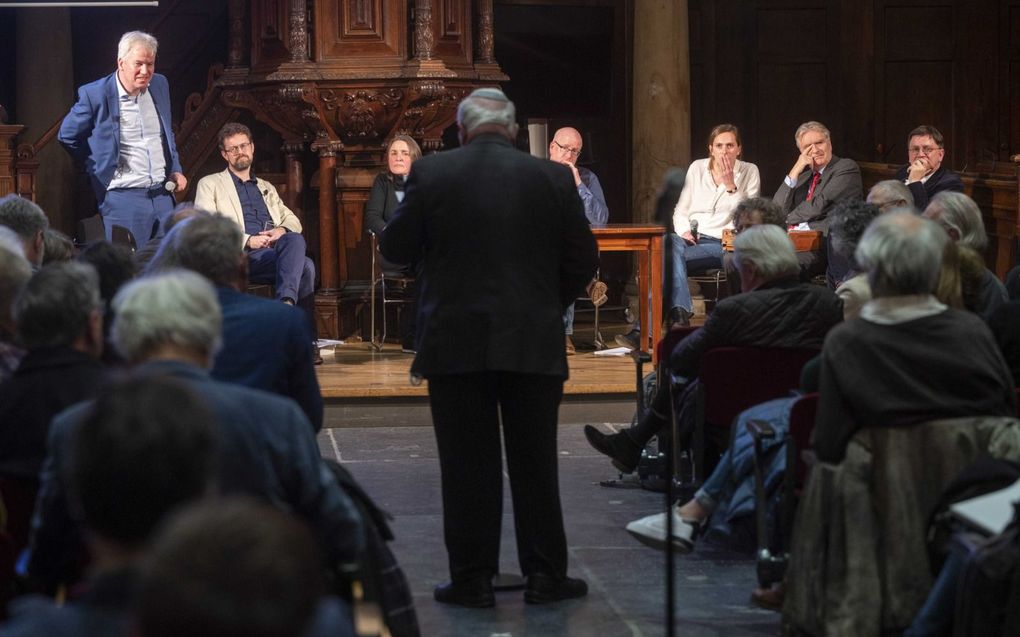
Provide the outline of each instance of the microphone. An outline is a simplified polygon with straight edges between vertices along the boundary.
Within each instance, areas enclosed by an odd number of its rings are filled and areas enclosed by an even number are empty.
[[[696,244],[698,241],[698,221],[694,218],[690,223],[690,232]]]
[[[167,180],[164,184],[164,189],[169,193],[174,193],[177,189],[177,185],[175,181],[171,180]]]

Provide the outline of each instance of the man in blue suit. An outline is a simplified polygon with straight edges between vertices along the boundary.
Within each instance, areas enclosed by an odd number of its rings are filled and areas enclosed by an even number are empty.
[[[58,136],[59,141],[72,156],[83,165],[90,178],[105,225],[107,240],[111,239],[113,225],[129,229],[138,245],[142,245],[158,232],[160,222],[171,213],[175,203],[171,193],[176,190],[182,191],[188,186],[181,167],[171,126],[171,112],[168,83],[165,76],[153,73],[158,41],[148,33],[133,31],[122,35],[118,48],[117,70],[104,78],[82,86],[78,92],[78,100],[63,121]]]

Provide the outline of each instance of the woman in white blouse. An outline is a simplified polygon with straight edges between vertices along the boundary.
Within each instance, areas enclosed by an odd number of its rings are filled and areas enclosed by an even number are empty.
[[[723,230],[732,228],[732,212],[741,200],[759,196],[760,181],[758,168],[753,164],[740,160],[741,144],[738,127],[731,124],[720,124],[712,129],[708,139],[709,158],[694,161],[687,172],[684,186],[674,211],[673,220],[675,234],[672,238],[673,272],[670,309],[672,321],[687,324],[692,313],[693,304],[687,281],[687,273],[722,267],[723,250],[721,244]]]

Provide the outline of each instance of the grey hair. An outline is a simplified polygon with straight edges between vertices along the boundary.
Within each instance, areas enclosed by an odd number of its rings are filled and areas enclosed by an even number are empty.
[[[898,203],[897,207],[913,207],[915,204],[913,195],[909,188],[901,181],[897,180],[884,180],[878,182],[872,186],[867,195],[866,201],[881,208],[891,203]],[[876,198],[881,201],[875,201]]]
[[[165,345],[178,346],[208,357],[210,364],[221,343],[222,313],[215,291],[210,283],[196,273],[184,270],[169,270],[164,272],[141,278],[127,284],[114,296],[113,307],[116,314],[111,331],[111,338],[117,351],[129,362],[142,362]]]
[[[457,123],[465,132],[469,133],[480,126],[488,124],[500,126],[507,129],[511,136],[516,136],[517,128],[515,106],[499,88],[478,88],[461,101],[457,109]]]
[[[233,283],[238,275],[239,262],[242,255],[242,233],[236,223],[224,216],[199,213],[174,225],[164,238],[157,254],[153,259],[151,271],[169,268],[182,268],[196,272],[218,285],[228,285]]]
[[[801,137],[809,131],[814,131],[822,133],[827,140],[831,139],[831,135],[829,129],[821,123],[816,121],[809,121],[800,125],[795,132],[795,145],[799,146]]]
[[[734,264],[739,268],[745,263],[753,264],[759,276],[767,280],[773,280],[789,276],[797,276],[799,267],[794,247],[786,230],[770,224],[764,224],[749,227],[734,238]]]
[[[132,49],[139,46],[150,52],[155,56],[158,48],[158,42],[156,38],[148,33],[140,31],[131,31],[123,34],[120,39],[118,46],[117,59],[119,60],[124,58],[130,53]]]
[[[0,325],[4,325],[10,321],[13,302],[32,276],[31,266],[23,254],[20,242],[17,243],[17,250],[0,241]]]
[[[43,267],[30,278],[15,300],[12,309],[12,316],[15,321],[19,342],[28,349],[73,345],[87,327],[90,314],[100,309],[101,301],[98,275],[91,265],[78,262],[58,262]]]
[[[0,225],[0,247],[3,247],[25,258],[24,245],[20,236],[10,228],[4,225]]]
[[[0,198],[0,225],[10,228],[24,241],[30,241],[40,232],[44,231],[49,225],[47,217],[41,208],[32,201],[16,194],[10,194]]]
[[[948,238],[947,234],[936,224],[925,218],[909,212],[896,212],[880,215],[869,225],[855,251],[855,260],[867,274],[874,297],[925,294],[934,293],[939,280],[941,262]]]
[[[924,216],[939,223],[947,230],[954,229],[959,235],[958,244],[968,247],[980,253],[985,251],[988,241],[980,209],[970,197],[962,193],[949,191],[944,191],[935,195],[925,212]]]

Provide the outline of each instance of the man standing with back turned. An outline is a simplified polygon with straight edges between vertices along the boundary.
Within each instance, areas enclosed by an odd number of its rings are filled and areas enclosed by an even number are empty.
[[[124,34],[119,41],[116,72],[79,88],[78,100],[63,120],[58,137],[61,144],[86,169],[104,221],[107,241],[111,239],[113,225],[119,225],[131,231],[139,247],[162,229],[158,227],[172,212],[175,202],[171,192],[184,190],[188,185],[180,164],[171,125],[171,112],[168,83],[165,76],[153,73],[158,41],[148,33],[133,31]]]
[[[441,603],[490,608],[495,602],[491,580],[498,568],[502,508],[501,419],[513,502],[520,565],[528,583],[523,597],[527,603],[543,603],[585,596],[588,586],[581,580],[567,577],[567,547],[559,498],[556,442],[557,414],[567,372],[561,313],[591,279],[596,269],[597,249],[569,168],[533,157],[512,147],[517,131],[514,106],[498,88],[474,90],[458,107],[457,120],[462,148],[420,159],[412,167],[401,206],[382,234],[380,251],[395,263],[423,260],[414,374],[426,377],[441,466],[445,538],[452,582],[435,587],[434,598]]]

